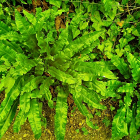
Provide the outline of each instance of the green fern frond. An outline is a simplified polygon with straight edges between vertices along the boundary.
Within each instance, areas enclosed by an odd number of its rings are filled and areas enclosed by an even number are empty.
[[[7,40],[7,39],[11,41],[20,41],[21,39],[18,33],[13,31],[9,31],[9,32],[0,36],[0,40]]]
[[[57,41],[55,41],[54,45],[51,49],[51,54],[54,55],[55,55],[62,50],[65,45],[67,45],[65,46],[69,45],[69,42],[67,41],[68,37],[68,28],[66,24],[66,28],[61,31],[59,35],[59,37]]]
[[[32,99],[37,98],[41,99],[42,97],[42,95],[41,94],[37,94],[39,93],[39,89],[35,88],[37,89],[32,90],[32,92],[30,94],[30,98]]]
[[[30,23],[31,23],[35,26],[36,26],[36,22],[37,22],[36,18],[31,14],[29,13],[25,10],[23,10],[24,15],[26,16]]]
[[[136,82],[140,82],[140,61],[134,57],[135,56],[130,53],[127,53],[127,59],[130,64],[130,68],[132,69],[131,72],[132,70],[132,75],[134,79]]]
[[[127,92],[131,93],[135,90],[136,84],[135,83],[127,83],[121,87],[119,87],[117,91],[120,92],[124,92],[122,93]]]
[[[139,120],[140,116],[140,101],[138,101],[137,104],[137,109],[136,122],[136,128],[138,129],[140,126],[140,118]]]
[[[126,123],[129,124],[130,124],[131,121],[132,123],[132,109],[131,111],[130,106],[132,101],[131,96],[132,93],[131,92],[127,92],[125,98],[124,96],[124,101],[126,109]]]
[[[6,76],[4,79],[4,88],[7,88],[5,90],[5,94],[9,93],[11,89],[14,85],[16,80],[14,78],[10,77],[7,75]],[[8,83],[8,84],[7,85],[7,83]]]
[[[25,114],[29,112],[30,106],[30,95],[33,95],[29,92],[28,92],[24,93],[24,94],[20,96],[20,108]]]
[[[28,59],[25,55],[21,54],[17,54],[16,57],[17,62],[12,65],[14,66],[10,69],[9,73],[13,76],[16,76],[26,74],[29,70],[30,72],[31,68],[37,65],[38,60]]]
[[[2,21],[0,21],[0,35],[2,35],[10,32],[11,30],[12,29],[8,26]]]
[[[115,92],[120,86],[126,84],[123,82],[121,82],[117,80],[109,80],[108,82],[107,80],[107,85],[106,85],[108,90],[110,91],[114,91]]]
[[[58,0],[53,1],[55,0],[49,0],[49,3],[56,6],[56,7],[60,8],[62,1]]]
[[[19,111],[15,121],[14,124],[13,128],[14,132],[18,133],[21,127],[21,124],[22,126],[25,122],[27,118],[27,113],[29,112],[30,106],[30,99],[29,94],[31,93],[26,93],[20,96],[20,104],[19,108],[20,106],[20,111]]]
[[[34,54],[36,52],[37,54],[37,49],[39,48],[37,43],[37,39],[35,34],[30,34],[32,35],[24,36],[26,38],[22,38],[24,43],[24,45],[28,46],[28,47]],[[24,41],[25,39],[26,41],[27,42]]]
[[[1,113],[0,117],[0,121],[1,121],[5,118],[7,114],[10,110],[14,100],[19,96],[21,87],[19,86],[21,86],[21,82],[22,78],[20,76],[16,81],[14,85],[8,93],[7,93],[5,98],[1,104],[0,109],[0,115]]]
[[[129,130],[130,130],[130,137],[131,139],[134,138],[135,135],[136,137],[137,133],[136,120],[136,112],[137,108],[136,103],[134,103],[132,109],[132,119]]]
[[[77,79],[72,77],[72,76],[68,74],[63,72],[64,71],[60,71],[60,70],[55,68],[55,67],[50,66],[48,69],[48,72],[54,77],[55,77],[59,80],[65,83],[72,84],[77,83]]]
[[[4,120],[0,120],[0,140],[2,137],[5,133],[9,127],[12,122],[14,117],[16,113],[18,102],[18,98],[11,107],[9,112],[5,114],[7,115],[2,119]],[[0,114],[2,115],[1,112]]]
[[[42,76],[44,71],[44,65],[43,67],[44,64],[43,63],[39,63],[35,68],[35,75],[38,76]]]
[[[95,79],[95,75],[90,73],[77,72],[77,77],[82,80],[87,81],[93,81]]]
[[[90,106],[94,108],[101,109],[103,110],[106,109],[106,106],[101,105],[100,102],[100,101],[98,97],[96,92],[92,92],[94,91],[88,89],[83,86],[82,85],[82,90],[81,91],[83,99],[84,102],[88,104],[88,106]]]
[[[114,91],[114,93],[109,91],[109,90],[106,89],[107,83],[102,81],[95,80],[91,82],[85,82],[84,84],[91,90],[98,91],[96,92],[101,92],[101,95],[105,97],[115,97],[116,93]]]
[[[1,72],[7,72],[7,71],[11,66],[10,62],[7,60],[9,59],[7,59],[2,56],[1,58],[0,71]],[[3,61],[5,62],[2,62]]]
[[[27,116],[33,132],[35,136],[36,139],[39,139],[42,133],[41,126],[41,120],[39,112],[39,107],[38,103],[36,99],[32,99],[30,103],[30,108],[29,112]]]
[[[18,115],[16,117],[13,127],[14,132],[17,133],[20,131],[21,127],[21,124],[22,126],[25,122],[27,118],[27,114],[26,116],[23,109],[23,112],[21,109],[18,113]]]
[[[71,68],[81,72],[92,73],[93,73],[97,76],[102,76],[103,78],[103,76],[110,79],[117,79],[117,77],[112,73],[114,72],[112,72],[106,67],[104,66],[106,65],[101,65],[100,63],[92,62],[79,62],[75,63],[75,64],[71,66]]]
[[[38,46],[41,48],[40,53],[42,53],[46,52],[48,56],[49,54],[50,56],[50,46],[47,44],[44,33],[43,33],[39,31],[38,31],[36,35],[36,37],[38,41]]]
[[[26,17],[22,17],[21,15],[17,10],[16,8],[15,10],[15,22],[17,27],[21,34],[25,34],[27,36],[31,34],[34,34],[35,32],[33,29],[32,27],[32,30],[30,30],[31,26],[29,23],[25,18]]]
[[[48,99],[48,103],[49,107],[51,107],[52,109],[53,105],[53,101],[50,99],[52,99],[52,95],[49,89],[50,85],[54,82],[54,80],[50,78],[48,78],[44,80],[40,87],[40,90],[39,95],[43,95],[44,96],[47,101]]]
[[[70,87],[69,85],[69,90],[73,95],[73,97],[74,101],[77,106],[79,111],[85,116],[86,116],[86,121],[88,126],[94,129],[96,127],[92,125],[94,124],[90,121],[90,118],[93,118],[92,114],[90,114],[85,106],[86,105],[83,105],[82,101],[83,101],[89,105],[87,106],[91,106],[99,109],[105,109],[107,108],[99,103],[99,99],[96,93],[80,85],[79,86],[77,85],[71,85]],[[95,98],[92,98],[93,97]]]
[[[45,77],[41,76],[34,77],[32,74],[32,79],[24,85],[23,89],[22,87],[21,95],[23,95],[24,92],[30,92],[35,89],[37,89],[39,84],[43,82],[41,81],[43,81]]]
[[[129,79],[130,78],[130,74],[128,65],[124,62],[124,59],[119,57],[120,56],[114,55],[110,55],[110,57],[108,58],[110,58],[112,63],[119,69],[121,74],[125,76],[124,77],[125,79]],[[110,54],[106,53],[108,57],[108,55]]]
[[[92,44],[90,43],[98,39],[99,37],[102,33],[101,31],[96,31],[92,33],[90,33],[81,37],[77,39],[72,42],[65,48],[64,49],[63,51],[59,51],[59,52],[58,54],[54,56],[54,59],[62,58],[68,60],[76,53],[77,53],[82,50],[86,47],[88,47],[86,46]]]
[[[52,13],[53,14],[54,11],[53,9],[49,9],[44,11],[44,12],[40,12],[40,13],[38,12],[38,15],[35,16],[37,17],[37,21],[39,22],[37,24],[36,26],[37,26],[37,29],[39,29],[40,32],[42,30],[42,28],[45,28],[42,26],[43,24],[47,25],[47,23],[45,23],[48,19]],[[38,10],[38,11],[40,11]]]
[[[15,62],[15,57],[17,53],[17,52],[12,49],[8,46],[5,46],[1,41],[0,43],[0,47],[1,45],[0,50],[0,59],[3,55],[3,57],[9,60],[9,62],[12,61],[10,62]]]
[[[30,108],[30,94],[32,93],[24,93],[24,94],[20,96],[20,104],[19,105],[20,111],[19,111],[14,123],[13,128],[14,132],[18,133],[21,128],[21,124],[22,126],[25,122],[27,118],[27,113],[29,112]]]
[[[92,115],[90,114],[89,113],[86,107],[84,107],[86,106],[82,104],[82,102],[83,98],[81,93],[80,90],[81,92],[80,86],[75,86],[75,89],[71,88],[68,90],[72,93],[74,101],[76,105],[78,108],[78,109],[84,116],[89,117],[89,115]]]
[[[68,111],[67,98],[69,93],[65,91],[61,88],[57,88],[58,92],[57,100],[56,104],[56,108],[55,123],[55,133],[57,140],[64,140],[65,133],[66,129],[67,117],[67,109]]]
[[[126,110],[125,106],[122,106],[121,108],[117,110],[117,113],[114,118],[112,124],[112,138],[115,140],[121,139],[123,137],[128,135],[129,134],[128,131],[128,127],[126,121],[125,123],[125,118]]]
[[[23,51],[20,46],[20,45],[14,42],[10,42],[6,40],[2,40],[1,42],[6,46],[8,46],[12,49],[18,53],[23,53]]]
[[[81,86],[76,86],[76,84],[74,88],[69,88],[69,91],[73,94],[73,98],[75,103],[78,108],[78,109],[86,118],[87,125],[92,128],[94,128],[93,124],[90,120],[90,118],[93,118],[93,115],[89,113],[86,107],[82,102],[83,101],[87,102],[88,104],[89,105],[99,107],[97,108],[103,108],[103,106],[101,107],[101,105],[96,102],[96,103],[91,99],[87,98],[87,96],[86,99],[82,99],[85,98],[85,95],[84,97],[81,93]]]

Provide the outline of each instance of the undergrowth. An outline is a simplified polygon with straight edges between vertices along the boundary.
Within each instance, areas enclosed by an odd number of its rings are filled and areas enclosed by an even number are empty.
[[[67,99],[69,94],[71,93],[75,104],[84,116],[86,116],[86,122],[88,126],[94,129],[96,128],[90,120],[94,116],[88,112],[86,106],[82,103],[84,102],[90,107],[105,110],[107,106],[101,105],[101,101],[110,97],[113,100],[119,99],[119,107],[112,123],[112,140],[117,140],[127,136],[134,140],[138,140],[140,137],[139,130],[140,132],[140,96],[139,92],[140,74],[140,56],[139,58],[140,30],[139,18],[140,12],[138,6],[140,5],[139,1],[130,2],[122,0],[121,4],[114,0],[103,0],[97,4],[89,1],[76,2],[72,2],[71,14],[69,10],[70,3],[66,1],[61,1],[45,0],[50,4],[48,9],[44,10],[34,7],[35,12],[31,13],[23,8],[23,16],[19,12],[19,6],[16,5],[16,0],[12,1],[14,6],[9,8],[5,5],[10,1],[3,0],[0,4],[0,63],[0,91],[5,91],[5,98],[1,104],[0,109],[0,139],[4,135],[11,123],[15,115],[18,105],[20,106],[20,110],[15,120],[13,128],[14,132],[19,132],[22,124],[28,119],[36,139],[39,139],[41,135],[41,127],[47,125],[46,121],[42,114],[42,100],[47,100],[50,108],[55,108],[56,113],[54,118],[55,120],[55,133],[56,139],[63,140],[65,135],[65,128],[67,121],[67,114],[68,108]],[[65,16],[65,26],[56,28],[56,18],[62,16],[63,13],[68,13]],[[55,107],[49,87],[56,85],[57,98]],[[26,1],[22,0],[17,2],[23,4],[30,4],[31,1]],[[129,5],[135,6],[131,10]],[[11,19],[11,12],[14,19]]]

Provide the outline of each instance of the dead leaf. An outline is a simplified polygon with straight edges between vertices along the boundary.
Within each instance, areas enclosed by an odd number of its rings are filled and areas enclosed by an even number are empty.
[[[124,22],[125,21],[120,21],[122,22],[117,22],[117,23],[121,28],[123,26]]]
[[[46,9],[50,9],[49,8],[45,0],[43,0],[42,4],[43,6],[43,11],[48,10]]]
[[[33,7],[41,6],[41,1],[40,0],[36,0],[36,3],[35,0],[32,0],[32,3]]]
[[[20,12],[22,11],[23,7],[19,6],[21,7],[17,7],[17,11]]]
[[[61,25],[61,20],[62,20],[58,15],[55,20],[56,31],[57,30],[58,31],[61,26],[60,23]]]

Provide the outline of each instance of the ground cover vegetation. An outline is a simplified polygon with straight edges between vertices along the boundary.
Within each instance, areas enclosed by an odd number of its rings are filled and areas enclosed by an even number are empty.
[[[131,1],[125,0],[108,0],[94,1],[90,0],[74,1],[45,0],[41,1],[21,0],[1,0],[0,3],[0,92],[5,91],[5,97],[0,106],[0,139],[4,135],[11,123],[15,115],[16,110],[19,106],[19,112],[15,120],[13,128],[14,132],[19,132],[22,124],[28,119],[36,139],[39,139],[42,133],[41,128],[42,126],[46,127],[47,123],[42,114],[42,102],[46,100],[50,108],[54,108],[56,112],[54,119],[55,121],[55,135],[57,140],[63,140],[65,135],[65,128],[67,121],[68,106],[67,99],[70,93],[78,109],[86,118],[87,125],[93,129],[97,129],[91,120],[94,114],[88,112],[87,107],[105,110],[107,107],[101,104],[101,101],[109,98],[113,101],[119,101],[119,106],[112,122],[112,140],[119,140],[128,135],[132,140],[136,140],[140,139],[140,87],[140,58],[139,54],[140,48],[140,25],[139,21],[140,13],[140,0],[135,0]],[[56,93],[55,99],[50,91],[53,86]],[[37,6],[42,4],[42,8]],[[33,6],[29,7],[30,3]],[[7,5],[14,5],[10,7]]]

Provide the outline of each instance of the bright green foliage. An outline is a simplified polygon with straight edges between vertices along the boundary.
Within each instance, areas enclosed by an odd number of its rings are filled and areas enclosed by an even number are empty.
[[[23,4],[31,4],[32,2],[32,0],[27,0],[27,2],[25,2],[25,0],[2,0],[2,2],[7,2],[8,1],[8,2],[12,1],[14,6],[16,5],[16,1],[17,1]],[[35,1],[36,1],[37,0],[35,0]]]
[[[68,109],[67,100],[69,93],[71,93],[75,104],[81,112],[86,118],[87,125],[93,129],[99,128],[89,120],[94,116],[89,113],[83,102],[87,104],[89,107],[103,110],[107,108],[99,102],[109,97],[113,99],[119,99],[119,107],[112,123],[112,140],[117,140],[121,139],[125,136],[129,135],[132,140],[139,140],[140,136],[138,133],[140,126],[140,96],[139,92],[140,74],[140,65],[139,48],[140,40],[139,11],[136,10],[132,16],[133,10],[127,11],[120,4],[114,0],[103,0],[99,2],[99,5],[93,2],[91,3],[87,0],[82,1],[76,0],[72,2],[75,8],[75,12],[69,13],[67,21],[71,18],[70,24],[66,23],[66,28],[56,31],[55,26],[55,20],[56,16],[60,15],[64,12],[69,12],[69,1],[49,0],[45,0],[53,7],[43,12],[41,8],[36,8],[36,14],[31,14],[24,10],[23,11],[24,17],[15,9],[15,22],[9,16],[11,13],[10,8],[7,7],[1,10],[2,4],[0,4],[0,78],[0,91],[5,90],[5,98],[1,104],[0,109],[0,139],[4,135],[13,119],[18,105],[20,109],[13,126],[14,132],[18,133],[21,127],[28,118],[32,129],[37,139],[41,136],[41,126],[47,126],[46,120],[42,114],[42,104],[39,100],[43,101],[44,97],[48,102],[49,108],[56,108],[55,121],[55,135],[57,140],[63,140],[66,132],[65,128],[67,121],[67,113]],[[49,88],[51,85],[56,86],[56,93],[58,93],[56,99],[56,106],[53,105],[52,95]],[[121,19],[122,11],[128,12],[126,19]],[[21,0],[20,3],[27,4],[31,4],[32,0]],[[121,4],[127,5],[128,0],[122,0]],[[17,0],[12,0],[15,6]],[[135,22],[135,25],[130,24],[130,22]],[[139,0],[134,3],[139,4]],[[135,37],[139,38],[137,42]],[[48,73],[49,77],[44,74]],[[90,23],[87,19],[91,19]],[[6,16],[3,16],[5,11]],[[129,10],[130,6],[126,8]],[[57,9],[62,7],[62,9]]]
[[[67,111],[68,107],[67,102],[67,98],[69,93],[68,90],[66,90],[60,87],[57,88],[58,92],[57,99],[56,108],[55,123],[55,134],[57,139],[60,140],[64,139],[65,133],[66,130],[64,129],[66,125],[67,121]]]
[[[135,90],[137,86],[137,83],[139,83],[139,60],[134,57],[135,56],[130,53],[126,52],[128,62],[126,63],[124,63],[124,59],[119,57],[116,55],[109,55],[113,64],[118,68],[125,78],[123,79],[127,79],[130,81],[128,82],[122,82],[122,83],[116,80],[111,80],[107,82],[108,90],[116,91],[119,94],[125,93],[127,95],[125,96],[124,97],[124,101],[122,102],[120,102],[120,109],[117,110],[117,113],[114,118],[112,124],[112,139],[115,140],[121,139],[121,138],[130,134],[130,137],[133,138],[137,135],[137,130],[140,126],[140,125],[138,122],[136,126],[136,118],[138,118],[139,114],[139,108],[138,104],[134,103],[131,110],[132,97],[134,97],[134,96],[138,98],[139,101],[139,98],[140,100],[138,91]],[[120,66],[119,64],[119,60],[116,64],[115,57],[117,61],[118,60],[120,59],[122,64]],[[124,71],[128,71],[127,73]],[[124,74],[126,73],[127,75]],[[139,122],[138,119],[137,121]],[[131,77],[133,78],[130,78]]]
[[[127,123],[123,120],[125,120],[125,116],[126,108],[125,107],[121,107],[121,108],[117,110],[117,115],[114,116],[116,117],[114,117],[112,125],[113,125],[112,129],[113,133],[112,131],[112,137],[115,139],[120,139],[124,136],[128,135]]]
[[[140,61],[134,57],[131,53],[127,53],[127,57],[129,64],[130,62],[130,67],[132,70],[132,74],[133,78],[136,82],[140,82],[140,67],[139,69],[140,65]]]
[[[39,112],[39,107],[38,103],[36,99],[32,99],[30,103],[30,109],[27,116],[32,129],[34,134],[35,134],[35,138],[39,139],[41,136],[42,131],[41,130],[41,120]]]
[[[62,1],[60,0],[47,0],[49,3],[54,5],[58,7],[59,8],[60,8]]]
[[[15,115],[18,103],[18,100],[15,100],[15,101],[11,107],[10,110],[4,119],[1,121],[0,126],[1,131],[0,132],[0,137],[2,137],[5,133],[9,127],[12,122]]]
[[[122,4],[125,5],[126,5],[127,2],[128,4],[128,0],[122,0]]]
[[[87,55],[92,52],[94,46],[90,45],[95,42],[100,37],[103,32],[101,31],[97,31],[86,34],[74,40],[74,34],[69,34],[72,30],[73,26],[73,22],[68,27],[68,23],[65,29],[61,29],[58,38],[56,34],[56,31],[52,29],[55,21],[55,17],[63,12],[63,10],[54,11],[52,8],[41,13],[41,8],[36,8],[37,12],[35,16],[32,15],[23,10],[25,17],[22,17],[16,9],[15,12],[15,29],[12,28],[1,21],[0,24],[2,28],[1,32],[0,43],[1,46],[0,51],[0,57],[1,63],[0,68],[0,72],[7,72],[2,76],[0,90],[6,87],[6,96],[0,107],[0,122],[2,125],[5,121],[5,127],[1,127],[0,131],[1,137],[6,132],[15,112],[11,112],[12,106],[16,100],[21,108],[16,118],[13,128],[15,132],[19,132],[21,125],[28,119],[34,134],[37,139],[41,136],[41,126],[47,125],[45,121],[41,122],[44,118],[41,114],[41,110],[39,102],[39,99],[43,100],[45,98],[48,102],[49,107],[54,108],[53,103],[52,96],[49,89],[49,86],[55,84],[55,79],[60,85],[57,85],[57,92],[58,92],[56,104],[55,127],[55,134],[57,139],[63,140],[65,135],[65,128],[67,121],[67,108],[68,110],[67,99],[69,93],[72,93],[74,101],[78,108],[87,118],[87,123],[91,128],[95,128],[90,119],[94,117],[88,111],[86,107],[81,103],[84,101],[90,106],[99,109],[106,109],[106,107],[100,104],[101,99],[111,96],[110,92],[105,89],[106,82],[98,81],[97,78],[104,76],[109,79],[117,79],[117,77],[109,70],[115,68],[108,63],[108,67],[106,67],[105,63],[87,62],[91,58]],[[7,120],[5,118],[11,113],[11,119]],[[44,73],[50,73],[49,77],[45,77]],[[78,58],[80,53],[82,58]],[[97,94],[96,92],[101,92],[101,94]],[[78,17],[82,16],[81,12]],[[84,26],[81,25],[81,28],[85,28]],[[45,33],[47,33],[47,38],[45,34]],[[89,86],[85,85],[89,83]],[[61,86],[61,81],[63,86]]]
[[[126,79],[130,78],[130,74],[129,69],[127,66],[127,65],[121,57],[120,59],[117,55],[113,55],[110,53],[106,53],[109,58],[111,58],[111,62],[119,69],[121,74],[124,75],[125,79]]]
[[[30,102],[29,93],[25,93],[27,94],[22,94],[24,95],[20,96],[20,110],[18,114],[14,123],[14,124],[13,128],[14,132],[18,133],[21,127],[21,124],[22,126],[25,122],[27,118],[27,113],[29,112],[30,106]]]

